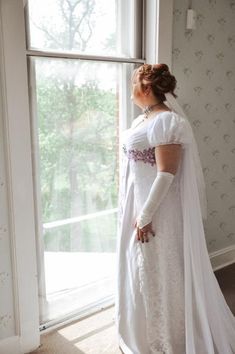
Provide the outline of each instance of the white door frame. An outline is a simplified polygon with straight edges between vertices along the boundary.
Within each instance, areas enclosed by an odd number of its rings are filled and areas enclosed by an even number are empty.
[[[40,338],[39,331],[38,293],[36,259],[35,230],[33,191],[32,166],[31,158],[30,121],[29,111],[25,36],[24,13],[23,0],[1,0],[0,4],[2,41],[1,46],[2,57],[1,78],[1,85],[3,93],[4,130],[7,171],[9,206],[9,215],[11,235],[11,250],[14,290],[15,316],[15,338],[7,338],[7,343],[18,343],[18,353],[26,353],[38,347]]]

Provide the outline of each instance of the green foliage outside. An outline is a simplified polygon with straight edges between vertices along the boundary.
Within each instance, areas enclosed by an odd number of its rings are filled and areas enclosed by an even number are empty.
[[[85,61],[75,61],[59,59],[48,59],[36,58],[32,59],[35,65],[36,79],[36,119],[38,130],[40,166],[40,184],[42,203],[42,222],[45,223],[63,220],[117,207],[118,173],[118,98],[115,91],[102,89],[96,80],[86,78],[85,83],[81,85],[76,83],[76,78],[82,75]],[[33,45],[38,46],[43,50],[76,51],[84,53],[93,49],[92,44],[101,38],[96,36],[96,23],[103,14],[109,7],[102,8],[100,0],[54,0],[42,11],[36,10],[40,2],[29,0],[30,35]],[[45,251],[73,251],[114,252],[116,239],[116,213],[52,228],[44,229]],[[115,56],[117,44],[117,31],[112,25],[104,34],[99,45],[99,52]],[[89,72],[101,68],[103,63],[90,62],[89,67],[85,69],[88,76]],[[112,0],[111,6],[111,10],[117,7],[116,1]],[[53,4],[53,12],[51,9],[50,4]]]
[[[117,97],[112,91],[105,91],[99,88],[95,82],[90,81],[81,87],[77,87],[74,83],[60,82],[59,78],[46,78],[41,75],[37,82],[37,110],[40,157],[40,175],[42,202],[43,223],[84,215],[117,207],[118,173],[118,147]],[[56,227],[46,231],[44,236],[45,244],[45,250],[56,251],[115,251],[116,227],[116,213],[64,226]]]

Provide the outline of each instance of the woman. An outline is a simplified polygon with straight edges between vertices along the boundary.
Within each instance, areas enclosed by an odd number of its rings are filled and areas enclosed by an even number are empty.
[[[183,111],[175,99],[176,80],[166,64],[151,65],[145,64],[134,71],[132,79],[132,98],[135,104],[143,109],[143,113],[134,120],[131,128],[123,132],[123,149],[122,174],[120,188],[119,227],[117,246],[117,283],[115,307],[115,316],[119,347],[124,354],[235,354],[235,319],[224,298],[212,269],[207,250],[202,219],[206,217],[206,207],[205,186],[197,146],[191,126]]]

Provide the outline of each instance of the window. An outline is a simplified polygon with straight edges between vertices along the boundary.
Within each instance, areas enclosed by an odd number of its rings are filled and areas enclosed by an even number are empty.
[[[40,269],[39,292],[41,309],[40,314],[41,325],[45,326],[98,305],[113,301],[115,285],[115,265],[119,172],[119,148],[120,134],[123,128],[127,127],[136,114],[130,100],[130,76],[135,66],[143,63],[142,29],[143,1],[98,0],[28,0],[25,13],[27,36],[27,53],[29,74],[35,196],[37,213],[37,227],[38,261]]]

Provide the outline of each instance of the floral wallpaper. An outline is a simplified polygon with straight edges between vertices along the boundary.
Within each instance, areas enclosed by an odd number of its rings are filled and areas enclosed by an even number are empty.
[[[177,80],[177,87],[176,92],[179,101],[187,114],[195,134],[203,167],[207,191],[208,209],[208,218],[204,222],[208,251],[212,252],[235,244],[235,59],[235,21],[235,0],[203,0],[191,1],[192,7],[196,12],[196,29],[192,30],[186,29],[186,16],[189,1],[184,0],[174,0],[173,25],[172,72]]]

